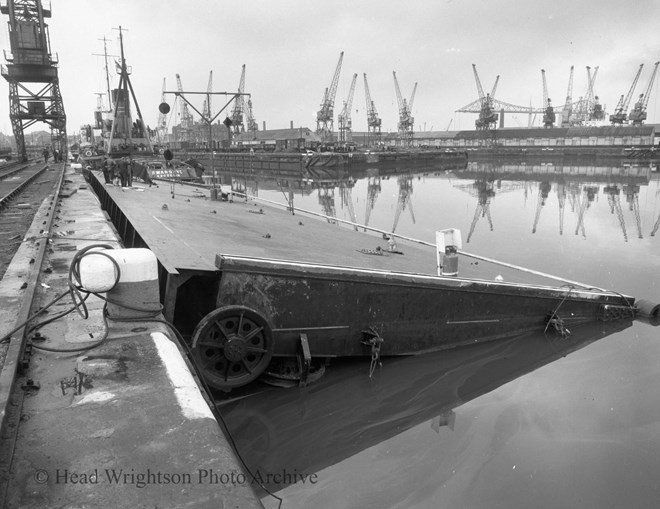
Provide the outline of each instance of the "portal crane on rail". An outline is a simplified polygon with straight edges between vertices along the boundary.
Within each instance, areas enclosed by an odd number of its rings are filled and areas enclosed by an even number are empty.
[[[245,128],[244,120],[245,106],[244,95],[241,95],[236,98],[230,118],[232,122],[231,127],[235,135],[244,132]],[[243,63],[241,75],[239,82],[238,91],[240,94],[244,94],[245,82],[245,65]]]
[[[0,12],[9,16],[8,22],[10,53],[4,52],[7,63],[2,69],[2,76],[7,80],[9,87],[9,115],[17,148],[18,158],[24,161],[28,159],[24,135],[24,130],[38,122],[44,122],[51,127],[51,144],[62,154],[68,154],[68,142],[66,132],[66,116],[59,86],[57,55],[53,56],[50,51],[50,43],[48,27],[44,20],[52,16],[50,8],[44,9],[40,0],[8,0],[0,6]]]
[[[317,113],[317,133],[320,137],[322,141],[330,141],[334,130],[334,104],[344,53],[342,50],[329,88],[326,87],[320,109]]]
[[[213,71],[211,70],[209,74],[209,78],[207,86],[207,96],[204,100],[203,104],[202,115],[206,118],[211,118],[212,105],[212,101],[213,81]]]
[[[647,106],[649,101],[650,95],[660,62],[656,62],[647,88],[646,93],[640,94],[639,98],[633,109],[630,112],[629,119],[634,126],[642,125],[647,118]]]
[[[412,177],[408,176],[398,177],[399,192],[396,213],[395,211],[395,216],[392,229],[392,233],[394,234],[399,221],[401,213],[407,208],[409,209],[413,223],[415,225],[415,218],[412,206],[411,198],[413,189],[412,184]]]
[[[626,96],[621,95],[620,99],[616,106],[613,114],[609,118],[612,125],[621,125],[628,122],[627,112],[634,90],[639,79],[644,64],[640,64],[639,68],[637,72],[630,88]]]
[[[193,125],[193,117],[188,108],[186,101],[181,101],[180,112],[180,126],[184,129],[190,129]],[[183,90],[181,79],[179,74],[177,72],[176,77],[178,92],[182,94]]]
[[[352,126],[351,111],[357,77],[357,72],[353,76],[348,95],[342,110],[338,116],[339,136],[339,142],[344,143],[348,143],[352,141]]]
[[[594,94],[594,87],[599,68],[597,65],[592,76],[591,72],[591,68],[587,66],[588,78],[587,105],[588,111],[587,119],[590,121],[594,121],[603,120],[605,116],[605,113],[597,95]]]
[[[376,144],[380,144],[381,136],[381,125],[382,121],[378,114],[374,101],[372,100],[368,85],[366,72],[364,74],[365,99],[366,101],[368,130],[367,139],[367,146],[371,145],[374,140]]]
[[[474,76],[479,98],[480,107],[479,116],[475,122],[475,126],[477,130],[486,130],[495,128],[497,126],[498,118],[498,114],[494,110],[494,105],[495,95],[500,76],[497,76],[490,94],[484,94],[483,88],[475,64],[472,64]]]
[[[556,118],[554,110],[552,106],[551,100],[548,96],[548,92],[545,71],[544,69],[541,69],[542,76],[543,96],[543,127],[548,128],[554,127],[554,123]]]
[[[572,121],[573,107],[572,101],[573,85],[574,71],[574,67],[575,66],[571,65],[570,70],[569,79],[566,98],[562,112],[561,121],[561,126],[566,127],[570,126]]]
[[[160,111],[158,119],[158,124],[156,129],[156,133],[158,138],[159,143],[164,143],[167,130],[167,114]],[[161,104],[165,103],[166,101],[165,93],[166,89],[166,79],[164,76],[163,81],[161,100]]]
[[[417,81],[414,85],[412,93],[408,102],[402,96],[395,71],[393,71],[394,81],[399,110],[399,115],[398,130],[401,141],[404,146],[410,146],[412,143],[414,128],[414,119],[412,116],[412,109],[417,88]]]

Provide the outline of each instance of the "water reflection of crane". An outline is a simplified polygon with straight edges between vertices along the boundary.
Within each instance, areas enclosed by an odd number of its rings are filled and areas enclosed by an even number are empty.
[[[582,230],[582,234],[586,239],[586,235],[584,225],[584,216],[587,210],[595,199],[598,192],[598,187],[592,186],[585,186],[583,189],[583,195],[581,199],[581,204],[579,199],[578,202],[579,204],[578,221],[576,229],[575,234],[578,235],[579,231]]]
[[[629,184],[624,186],[624,191],[626,195],[626,200],[629,205],[629,210],[634,213],[638,234],[638,238],[643,239],[639,206],[639,201],[638,197],[641,186]]]
[[[381,177],[377,174],[368,176],[367,191],[367,202],[365,212],[365,220],[364,222],[365,226],[368,226],[371,213],[375,205],[376,199],[378,195],[381,191]]]
[[[551,185],[548,181],[544,181],[539,184],[538,198],[537,201],[537,205],[534,222],[533,226],[532,233],[536,232],[537,227],[540,216],[541,210],[545,205],[548,197],[551,190]]]
[[[607,194],[608,198],[608,202],[610,206],[610,211],[613,215],[616,212],[621,228],[623,233],[624,239],[627,243],[628,240],[624,217],[623,218],[623,214],[620,203],[620,189],[615,185],[610,186],[605,186],[603,190]]]
[[[327,221],[332,224],[337,224],[337,221],[333,219],[336,217],[335,200],[334,192],[335,188],[334,183],[330,184],[326,183],[320,183],[318,190],[318,196],[319,202],[322,207],[324,213],[327,217]]]
[[[473,185],[473,187],[476,192],[478,201],[474,216],[470,227],[466,242],[469,243],[479,218],[482,217],[487,217],[491,232],[493,229],[493,225],[490,210],[490,204],[491,200],[495,195],[493,180],[476,180]]]
[[[412,177],[408,176],[401,176],[396,180],[398,181],[399,191],[398,201],[392,231],[394,233],[398,224],[402,212],[407,208],[409,209],[413,223],[415,225],[415,219],[412,204],[411,197],[413,189],[412,188]]]
[[[355,185],[355,181],[351,179],[343,181],[342,180],[339,184],[342,200],[342,207],[344,204],[347,206],[351,222],[354,223],[354,230],[357,232],[358,228],[355,224],[357,221],[352,199],[352,190]]]
[[[565,204],[567,195],[566,185],[563,181],[557,185],[557,190],[559,209],[559,229],[560,235],[563,235],[563,229],[565,208]]]

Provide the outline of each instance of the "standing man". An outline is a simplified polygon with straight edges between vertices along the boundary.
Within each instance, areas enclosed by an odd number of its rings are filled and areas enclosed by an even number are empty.
[[[49,158],[49,151],[47,147],[45,148],[44,148],[42,153],[44,158],[44,162],[47,163]]]
[[[129,162],[127,157],[123,157],[118,161],[119,175],[122,188],[127,186],[129,181]]]

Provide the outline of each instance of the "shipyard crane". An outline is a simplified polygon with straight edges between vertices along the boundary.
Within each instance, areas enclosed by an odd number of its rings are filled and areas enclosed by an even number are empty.
[[[364,225],[368,226],[370,218],[371,213],[375,206],[376,199],[381,191],[381,177],[377,174],[375,175],[369,175],[367,182],[367,201],[365,211],[365,216]]]
[[[561,121],[561,127],[567,127],[571,125],[573,111],[572,96],[573,88],[574,68],[571,64],[569,76],[569,81],[568,85],[566,98],[562,112]]]
[[[338,116],[339,134],[339,141],[342,143],[350,143],[352,140],[352,126],[351,111],[357,77],[357,72],[353,76],[348,95],[342,110]]]
[[[233,110],[230,117],[232,123],[231,127],[235,135],[245,131],[244,116],[246,108],[245,103],[244,96],[240,95],[235,101]],[[238,89],[239,94],[243,94],[245,86],[245,64],[243,64]]]
[[[251,98],[249,98],[246,104],[245,115],[246,115],[247,129],[248,131],[253,133],[258,131],[258,125],[253,115]]]
[[[475,81],[477,88],[480,105],[479,116],[475,123],[476,130],[485,130],[497,127],[498,115],[494,110],[493,104],[498,83],[500,76],[497,76],[491,92],[490,94],[484,94],[483,88],[475,64],[472,64]]]
[[[367,146],[371,145],[374,140],[378,146],[381,139],[381,125],[382,121],[378,114],[369,90],[366,73],[364,73],[365,101],[366,99],[367,117],[368,128],[367,139]]]
[[[647,118],[647,107],[653,85],[660,62],[656,62],[647,88],[646,93],[640,94],[639,99],[632,110],[630,111],[629,118],[634,126],[642,125]]]
[[[317,113],[317,133],[320,137],[322,141],[331,141],[334,128],[334,104],[344,53],[342,50],[331,83],[330,87],[325,90],[320,109]]]
[[[38,122],[43,122],[51,127],[51,145],[65,155],[68,151],[68,142],[66,132],[66,116],[59,85],[57,56],[51,54],[49,33],[45,19],[51,17],[51,8],[43,8],[41,0],[8,0],[0,5],[0,12],[9,16],[8,22],[10,53],[5,50],[6,65],[2,66],[2,76],[7,80],[9,87],[9,114],[19,159],[26,162],[28,158],[25,142],[24,130]]]
[[[410,146],[412,142],[414,126],[414,119],[412,116],[412,109],[415,97],[417,86],[417,81],[415,84],[409,101],[407,101],[402,96],[395,71],[393,71],[394,81],[395,87],[399,110],[399,115],[398,130],[401,141],[404,146]]]
[[[610,122],[614,125],[627,123],[627,111],[635,88],[640,76],[644,64],[640,64],[639,68],[637,72],[630,88],[626,96],[621,95],[620,99],[615,108],[614,113],[610,117]]]
[[[591,72],[591,68],[587,66],[588,78],[587,105],[587,112],[588,110],[587,119],[590,121],[594,121],[603,120],[605,117],[605,113],[602,106],[599,101],[599,97],[594,94],[594,87],[599,68],[597,65],[592,76]]]
[[[413,223],[415,225],[415,218],[412,206],[411,196],[413,191],[412,184],[412,177],[408,176],[402,176],[398,178],[399,192],[396,213],[395,211],[395,216],[392,229],[392,233],[394,233],[398,224],[402,212],[407,208],[409,209]]]
[[[576,228],[575,234],[577,235],[581,229],[583,235],[586,239],[586,235],[584,225],[584,217],[587,209],[590,208],[591,204],[595,199],[595,197],[598,191],[598,187],[594,186],[585,186],[583,189],[583,194],[587,195],[582,197],[578,214],[578,222]]]
[[[213,83],[213,71],[211,70],[209,74],[209,78],[207,86],[207,96],[204,101],[203,105],[202,116],[206,118],[211,118],[212,104],[211,97],[212,99]]]
[[[548,96],[547,84],[546,79],[545,70],[541,69],[542,76],[543,96],[543,127],[548,128],[554,127],[555,118],[555,113],[552,107],[551,100]]]
[[[180,126],[184,129],[190,129],[193,125],[193,119],[192,115],[189,110],[186,102],[182,100],[180,108]],[[183,93],[183,89],[181,79],[179,74],[177,72],[176,77],[178,91],[181,95]]]
[[[158,137],[159,143],[164,143],[167,130],[167,113],[159,112],[158,123],[156,131]],[[166,102],[165,94],[166,88],[166,79],[164,76],[161,98],[161,104]]]
[[[603,190],[607,195],[611,214],[614,214],[616,211],[617,216],[621,229],[623,233],[624,241],[628,242],[628,237],[624,218],[620,203],[620,189],[615,185],[610,186],[605,186]]]
[[[475,123],[478,129],[488,129],[497,125],[497,112],[500,111],[500,125],[503,125],[504,119],[504,113],[520,113],[529,115],[530,123],[534,113],[542,113],[543,109],[535,109],[531,106],[520,106],[505,102],[495,98],[496,89],[499,81],[499,76],[497,77],[490,96],[484,95],[475,65],[473,63],[473,72],[479,96],[476,100],[456,110],[456,112],[471,113],[475,113],[479,114],[479,118]],[[476,122],[479,122],[478,127]]]

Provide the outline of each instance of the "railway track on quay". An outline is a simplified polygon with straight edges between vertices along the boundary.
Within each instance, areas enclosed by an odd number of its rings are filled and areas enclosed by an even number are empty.
[[[19,308],[9,312],[0,305],[0,318],[3,331],[16,326],[8,338],[0,342],[0,455],[6,458],[12,456],[15,440],[15,434],[20,416],[24,394],[15,388],[19,385],[25,385],[30,380],[20,380],[27,366],[26,337],[27,324],[37,301],[40,275],[47,252],[51,229],[57,220],[56,211],[64,178],[65,164],[26,163],[0,168],[0,278],[1,286],[0,299],[8,303],[7,296],[21,303]],[[0,481],[7,479],[8,464],[0,469]],[[12,273],[15,265],[19,267],[17,273]],[[7,273],[11,263],[12,270]],[[0,504],[4,497],[0,496]]]
[[[64,163],[49,164],[39,163],[17,163],[0,167],[0,279],[2,279],[7,268],[23,240],[42,202],[51,194],[61,175],[64,167]]]

